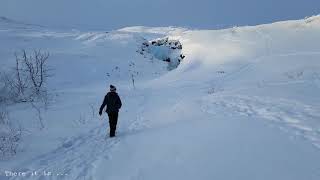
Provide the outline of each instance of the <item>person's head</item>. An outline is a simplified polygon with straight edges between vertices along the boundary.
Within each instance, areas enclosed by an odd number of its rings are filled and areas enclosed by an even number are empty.
[[[112,85],[110,85],[110,92],[116,92],[116,87]]]

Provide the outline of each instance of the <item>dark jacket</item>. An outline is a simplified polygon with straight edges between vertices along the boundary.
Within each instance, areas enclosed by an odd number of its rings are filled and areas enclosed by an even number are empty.
[[[108,92],[106,96],[105,95],[104,100],[100,108],[100,113],[102,112],[104,107],[107,106],[106,111],[107,113],[118,112],[122,105],[122,103],[120,99],[120,98],[116,92]]]

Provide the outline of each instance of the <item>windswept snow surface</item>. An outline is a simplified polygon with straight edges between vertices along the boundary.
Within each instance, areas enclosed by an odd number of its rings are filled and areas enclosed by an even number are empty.
[[[64,32],[48,30],[41,27],[29,26],[25,29],[10,26],[2,22],[0,26],[1,65],[2,71],[14,63],[13,52],[21,48],[41,48],[50,52],[50,64],[56,72],[49,83],[49,88],[57,95],[45,115],[46,130],[38,131],[32,110],[23,104],[8,107],[12,113],[12,118],[20,121],[26,129],[18,154],[0,162],[1,179],[86,179],[128,180],[139,179],[154,180],[173,179],[268,180],[272,179],[287,180],[320,180],[320,43],[320,15],[303,20],[282,22],[252,27],[238,27],[222,30],[190,30],[171,27],[165,28],[132,27],[110,32],[86,32],[76,31]],[[166,37],[182,42],[182,53],[186,56],[177,69],[167,71],[167,64],[161,60],[145,58],[136,52],[145,39],[150,40]],[[100,118],[96,114],[103,97],[111,83],[117,86],[118,92],[123,102],[123,107],[120,112],[117,137],[112,139],[105,137],[108,131],[107,116]],[[6,177],[5,171],[26,172],[27,177]],[[132,73],[135,79],[135,88],[132,84]],[[37,175],[32,175],[37,170]]]

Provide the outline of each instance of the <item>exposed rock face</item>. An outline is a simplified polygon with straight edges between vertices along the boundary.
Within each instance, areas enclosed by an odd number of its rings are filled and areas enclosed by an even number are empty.
[[[168,62],[168,69],[171,70],[177,68],[180,63],[185,57],[186,56],[182,54],[182,44],[177,40],[169,40],[166,36],[166,38],[143,42],[141,46],[137,52],[143,55],[147,58],[148,57],[151,59],[155,58],[163,61]]]

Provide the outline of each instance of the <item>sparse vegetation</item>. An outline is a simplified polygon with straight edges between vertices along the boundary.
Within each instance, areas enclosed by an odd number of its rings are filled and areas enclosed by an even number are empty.
[[[2,85],[1,92],[2,92],[0,100],[4,101],[8,101],[16,103],[25,102],[33,102],[37,100],[47,101],[47,95],[46,84],[47,80],[50,76],[49,73],[49,69],[47,63],[49,57],[49,53],[39,50],[35,50],[30,55],[23,49],[21,53],[15,53],[15,66],[12,71],[6,72],[1,75]]]
[[[0,109],[0,156],[1,158],[5,158],[9,156],[15,155],[17,153],[17,149],[20,141],[21,139],[21,128],[15,128],[10,120],[8,111],[5,108],[1,106]]]
[[[49,72],[50,70],[48,66],[49,53],[39,50],[35,50],[31,53],[29,53],[25,50],[23,50],[19,53],[15,52],[15,65],[12,69],[7,71],[0,74],[0,105],[5,106],[21,103],[29,103],[33,109],[34,109],[40,124],[40,129],[43,129],[45,126],[42,115],[42,111],[47,108],[48,102],[48,92],[46,88],[47,84],[47,81],[50,76]],[[1,122],[6,124],[7,129],[9,128],[9,130],[5,130],[7,132],[11,132],[9,135],[11,140],[16,139],[16,135],[12,135],[12,134],[12,130],[10,130],[10,126],[6,123],[8,121],[8,117],[2,111]],[[7,139],[5,140],[2,141],[8,141]]]

